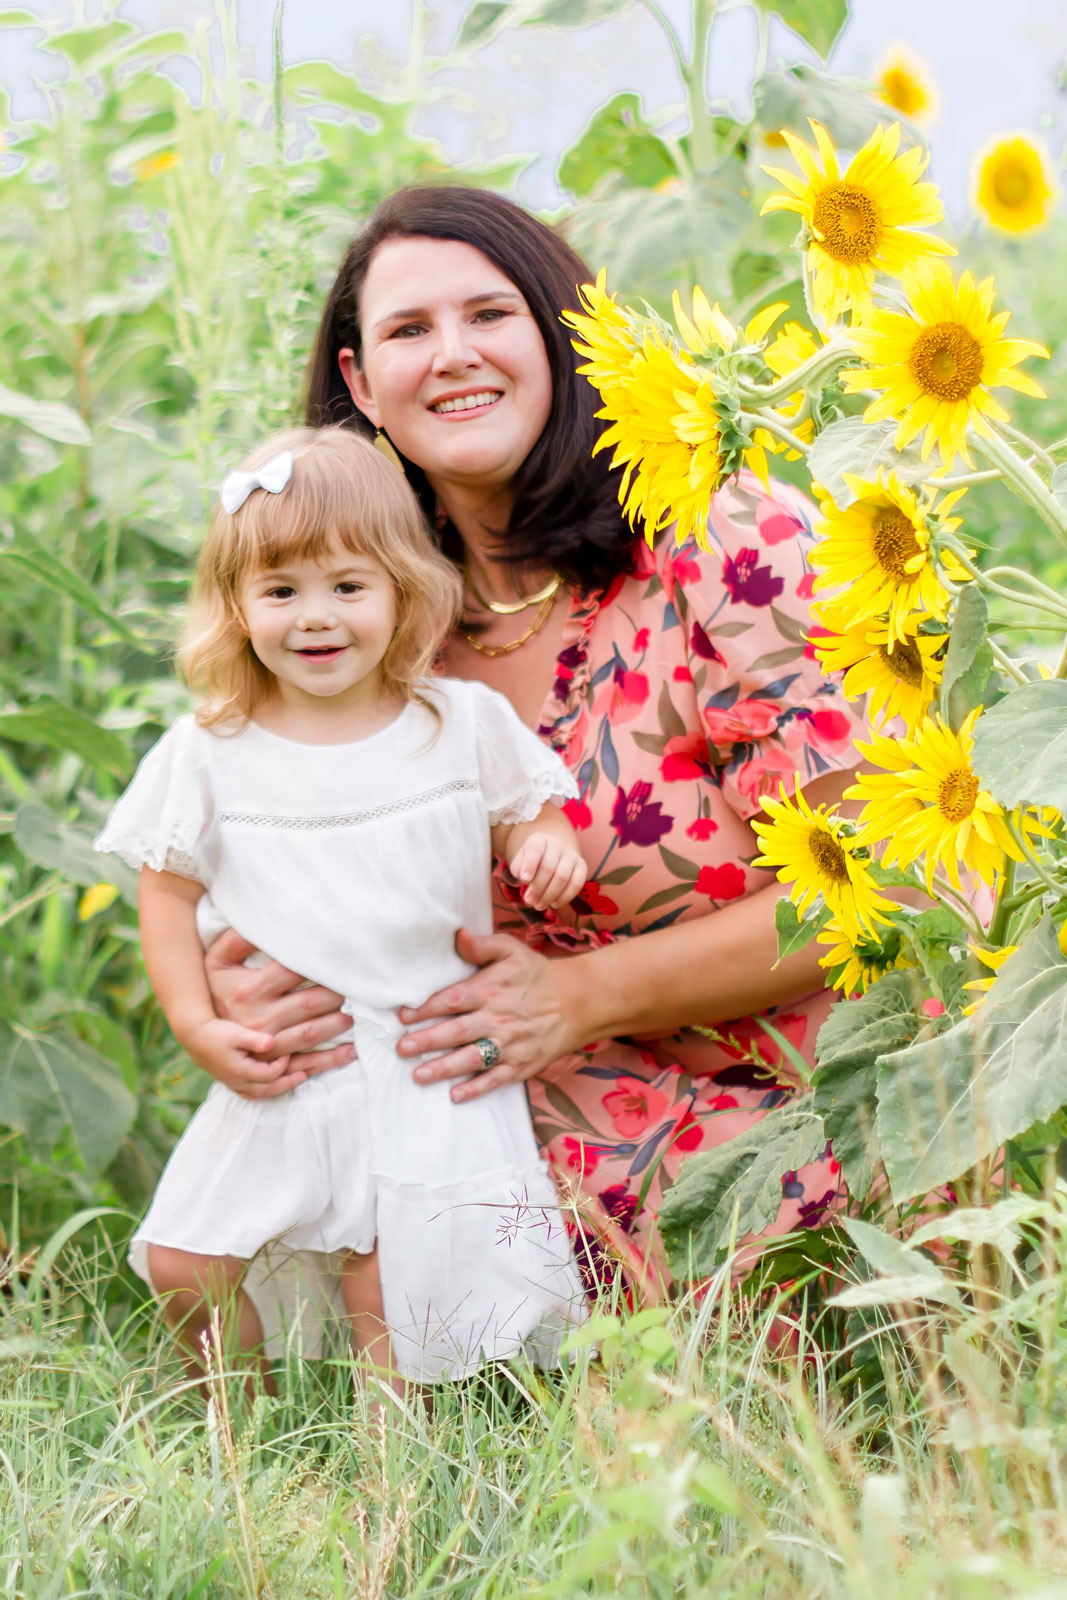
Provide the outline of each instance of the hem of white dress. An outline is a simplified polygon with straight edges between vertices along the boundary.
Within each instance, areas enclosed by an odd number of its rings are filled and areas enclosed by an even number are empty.
[[[152,1245],[213,1259],[226,1256],[249,1264],[265,1249],[273,1245],[296,1250],[301,1254],[330,1257],[350,1253],[360,1255],[371,1255],[377,1247],[377,1236],[368,1246],[337,1245],[318,1248],[302,1245],[298,1247],[288,1246],[283,1235],[264,1240],[249,1252],[242,1248],[199,1248],[186,1242],[178,1242],[138,1232],[132,1238],[128,1247],[127,1260],[132,1269],[148,1284],[154,1294],[158,1294],[147,1269],[147,1249]],[[136,1258],[142,1253],[145,1257],[143,1264]]]

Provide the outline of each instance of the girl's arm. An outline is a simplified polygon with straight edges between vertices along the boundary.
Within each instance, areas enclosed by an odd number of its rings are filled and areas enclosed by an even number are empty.
[[[254,1099],[266,1072],[272,1080],[284,1074],[286,1061],[265,1064],[252,1059],[251,1053],[268,1050],[274,1042],[271,1036],[219,1018],[215,1013],[205,973],[204,955],[195,920],[196,906],[205,889],[198,883],[174,873],[143,867],[139,875],[138,894],[142,952],[149,980],[177,1040],[196,1063],[235,1092]]]
[[[569,903],[578,893],[587,878],[587,868],[579,849],[575,832],[565,815],[554,804],[546,803],[536,818],[526,822],[495,825],[491,831],[494,853],[505,862],[515,877],[527,886],[523,899],[536,909],[555,908]]]

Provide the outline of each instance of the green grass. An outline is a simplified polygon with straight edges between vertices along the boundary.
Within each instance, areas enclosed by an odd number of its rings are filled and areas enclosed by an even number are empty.
[[[214,1372],[208,1403],[181,1370],[153,1309],[141,1302],[98,1224],[89,1219],[53,1265],[27,1258],[0,1301],[0,1581],[15,1600],[76,1596],[304,1600],[405,1596],[772,1596],[885,1597],[1067,1595],[1067,1503],[1061,1414],[1067,1280],[1055,1272],[1023,1299],[1001,1300],[971,1286],[966,1311],[925,1315],[915,1308],[877,1326],[794,1305],[748,1311],[714,1287],[703,1299],[598,1325],[599,1356],[583,1341],[567,1370],[546,1375],[508,1368],[437,1391],[431,1413],[392,1401],[383,1417],[346,1360],[277,1369],[278,1395],[245,1401],[238,1375]],[[820,1348],[819,1332],[832,1333],[836,1354]]]

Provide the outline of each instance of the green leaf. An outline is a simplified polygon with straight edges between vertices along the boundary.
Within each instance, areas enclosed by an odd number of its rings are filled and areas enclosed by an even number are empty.
[[[877,1129],[894,1199],[899,1204],[954,1180],[1000,1146],[1067,1104],[1067,966],[1047,915],[1003,966],[979,1010],[947,1030],[879,1058]]]
[[[815,1041],[816,1068],[812,1078],[815,1111],[821,1116],[851,1194],[860,1200],[868,1191],[879,1154],[877,1131],[877,1059],[888,1051],[899,1050],[914,1039],[924,1021],[918,1010],[924,991],[913,973],[895,971],[871,986],[864,995],[834,1004]]]
[[[136,1101],[113,1064],[67,1030],[38,1034],[0,1022],[0,1122],[18,1131],[41,1160],[46,1160],[65,1131],[69,1129],[90,1179],[97,1177],[114,1158],[136,1115]]]
[[[24,534],[21,544],[0,552],[0,562],[22,573],[35,583],[72,600],[82,609],[104,623],[123,639],[144,649],[148,648],[120,617],[106,607],[97,597],[90,584],[58,557],[40,547]]]
[[[91,831],[61,821],[44,805],[21,805],[16,811],[13,831],[16,844],[28,860],[58,872],[75,884],[86,887],[102,881],[114,882],[129,905],[137,905],[137,874],[116,855],[93,851]]]
[[[801,918],[793,902],[784,896],[775,903],[775,924],[778,941],[777,963],[807,946],[829,919],[830,911],[824,904],[814,914]]]
[[[820,1118],[806,1101],[803,1107],[793,1105],[771,1112],[755,1125],[718,1148],[693,1155],[682,1164],[674,1185],[661,1200],[659,1226],[676,1275],[704,1276],[713,1271],[730,1241],[735,1210],[737,1214],[736,1239],[762,1232],[776,1217],[782,1204],[782,1181],[784,1173],[803,1167],[820,1156],[827,1142],[827,1133]]]
[[[41,28],[43,25],[41,17],[28,11],[12,9],[0,10],[0,27],[30,27]]]
[[[0,386],[0,415],[5,416],[42,436],[64,444],[84,446],[91,442],[90,430],[77,412],[59,401],[42,401]]]
[[[137,30],[133,23],[117,19],[100,21],[85,27],[71,29],[51,35],[48,41],[48,48],[59,52],[75,65],[83,65],[120,43],[129,39]]]
[[[977,719],[974,735],[973,767],[981,782],[997,801],[1010,809],[1020,804],[1049,805],[1062,812],[1067,811],[1067,682],[1058,679],[1036,681],[1012,688],[1002,699]]]
[[[843,1218],[843,1225],[867,1264],[879,1275],[874,1280],[845,1289],[833,1297],[831,1304],[846,1307],[893,1305],[919,1300],[929,1300],[959,1306],[961,1302],[958,1290],[935,1263],[917,1249],[877,1227],[857,1219]]]
[[[802,64],[785,70],[766,74],[758,80],[754,88],[756,120],[760,127],[773,131],[785,128],[810,141],[809,117],[822,122],[839,148],[857,151],[880,122],[884,123],[890,115],[885,104],[868,94],[865,82],[836,74],[828,75],[813,66]],[[913,126],[895,112],[892,119],[901,121],[910,135]]]
[[[129,750],[118,734],[102,728],[93,720],[51,698],[43,698],[31,706],[14,712],[0,713],[0,740],[43,744],[63,752],[72,751],[97,770],[121,777],[129,773],[132,763]]]
[[[817,52],[825,60],[829,55],[849,16],[849,0],[753,0],[758,9],[777,16]]]
[[[906,482],[915,483],[921,482],[927,471],[920,462],[918,446],[910,446],[903,452],[897,451],[892,442],[897,423],[868,424],[858,417],[845,417],[834,421],[819,434],[812,445],[808,464],[812,479],[821,484],[840,509],[846,509],[857,498],[842,476],[846,472],[868,480],[876,479],[879,468],[892,469]]]
[[[692,893],[693,889],[693,882],[689,881],[680,884],[676,884],[656,892],[652,895],[639,906],[635,914],[639,916],[662,907]]]
[[[941,714],[956,732],[974,707],[982,705],[993,662],[992,650],[988,637],[988,612],[984,596],[976,583],[963,586],[958,599],[944,664],[940,695]]]
[[[560,185],[579,197],[588,194],[606,172],[616,171],[625,173],[627,183],[633,187],[651,189],[678,172],[668,148],[644,122],[639,95],[627,93],[617,95],[597,111],[576,143],[563,155],[558,170]]]
[[[668,686],[665,681],[661,687],[657,710],[659,724],[665,739],[676,737],[685,737],[688,731],[684,721],[671,700]]]

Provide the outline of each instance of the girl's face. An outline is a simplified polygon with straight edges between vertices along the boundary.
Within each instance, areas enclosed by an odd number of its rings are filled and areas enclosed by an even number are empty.
[[[297,707],[335,697],[346,711],[372,702],[382,693],[381,662],[397,624],[397,603],[393,582],[379,562],[335,544],[320,561],[290,560],[281,568],[257,571],[243,585],[238,598],[254,653],[276,680],[281,701]]]
[[[511,483],[545,426],[552,403],[552,382],[545,344],[530,309],[515,284],[474,247],[461,242],[415,237],[385,241],[374,253],[364,283],[361,304],[362,370],[350,349],[340,352],[340,365],[355,402],[374,425],[384,429],[399,451],[424,470],[433,487],[456,486],[497,491]]]

